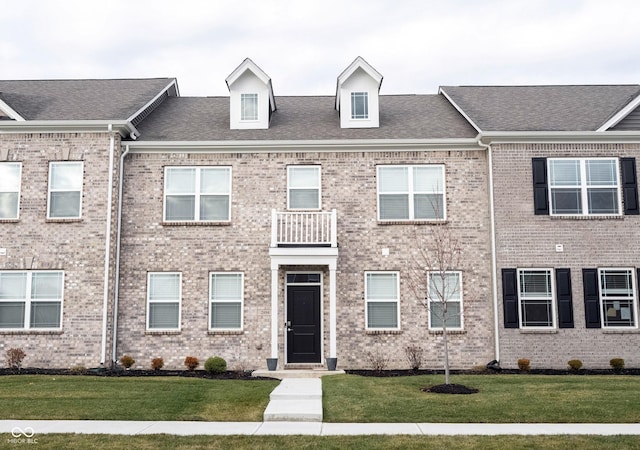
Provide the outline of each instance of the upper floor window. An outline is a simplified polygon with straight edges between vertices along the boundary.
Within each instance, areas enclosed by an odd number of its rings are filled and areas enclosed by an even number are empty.
[[[368,92],[351,92],[351,119],[368,119],[369,117]]]
[[[15,162],[2,162],[0,165],[0,219],[17,219],[19,214],[19,203],[21,180],[21,163]]]
[[[553,328],[555,325],[555,317],[554,294],[552,270],[548,269],[518,269],[518,298],[520,325],[523,328]]]
[[[230,221],[231,173],[231,167],[165,167],[164,209],[164,221]]]
[[[288,188],[288,209],[320,209],[321,185],[321,175],[320,166],[290,166],[287,168]]]
[[[64,275],[63,271],[1,271],[0,276],[0,329],[61,329],[61,325]]]
[[[242,330],[243,306],[243,273],[210,273],[210,330]]]
[[[459,330],[463,328],[462,305],[462,272],[443,272],[436,271],[428,273],[429,325],[429,329],[441,330],[446,323],[447,329],[455,329]]]
[[[258,120],[258,93],[250,93],[246,94],[242,93],[241,96],[241,120],[245,121],[249,121]]]
[[[152,330],[180,330],[181,281],[181,273],[174,273],[164,272],[162,273],[149,273],[147,287],[147,329]]]
[[[417,165],[415,166],[378,166],[378,216],[380,221],[414,220],[441,220],[446,218],[444,176],[444,165]]]
[[[635,281],[633,269],[622,268],[624,269],[598,269],[600,302],[602,314],[602,323],[603,327],[637,327],[636,314],[637,314]]]
[[[561,159],[549,159],[549,183],[551,214],[558,215],[618,215],[621,211],[619,170],[617,158],[603,158],[583,159],[563,158]]]
[[[56,219],[77,218],[81,218],[81,205],[83,181],[83,162],[51,162],[49,170],[48,214],[47,217]]]
[[[366,272],[365,275],[366,329],[399,329],[399,272]]]

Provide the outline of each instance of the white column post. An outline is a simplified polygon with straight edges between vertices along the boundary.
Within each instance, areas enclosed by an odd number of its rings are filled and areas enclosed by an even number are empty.
[[[271,347],[271,358],[278,358],[278,282],[278,264],[272,262],[271,271]]]
[[[330,348],[330,358],[337,358],[337,321],[336,288],[336,265],[335,262],[329,266],[330,271],[329,286],[330,293],[329,294],[329,328],[330,334],[329,338]]]

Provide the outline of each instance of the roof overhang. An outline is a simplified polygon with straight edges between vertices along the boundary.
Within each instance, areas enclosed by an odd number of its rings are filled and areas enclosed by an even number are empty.
[[[492,131],[479,133],[477,139],[481,144],[534,143],[607,143],[611,144],[620,143],[640,143],[640,131],[609,131],[605,132],[593,131],[548,131],[542,132],[520,131]]]
[[[25,121],[25,119],[16,111],[9,105],[1,99],[0,100],[0,111],[1,111],[5,114],[11,119],[17,121]]]
[[[81,132],[107,132],[111,131],[119,133],[123,137],[131,137],[135,138],[141,134],[137,130],[129,121],[79,120],[40,120],[36,121],[0,121],[0,134],[33,133],[58,133]]]

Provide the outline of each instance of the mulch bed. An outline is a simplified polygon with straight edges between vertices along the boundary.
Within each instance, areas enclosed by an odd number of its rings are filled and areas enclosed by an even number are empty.
[[[159,376],[213,379],[256,380],[269,378],[251,376],[251,371],[228,371],[217,374],[209,373],[203,370],[196,370],[192,371],[184,370],[135,370],[114,369],[94,368],[83,370],[61,369],[25,368],[17,369],[9,369],[5,368],[0,370],[0,376],[5,375],[56,375],[91,376],[114,377],[152,377]]]
[[[430,393],[447,394],[471,394],[478,393],[480,390],[474,388],[470,388],[466,386],[458,384],[442,384],[428,387],[424,387],[419,390]]]

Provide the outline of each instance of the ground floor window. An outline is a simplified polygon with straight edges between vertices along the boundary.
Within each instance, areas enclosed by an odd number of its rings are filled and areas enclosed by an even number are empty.
[[[399,329],[399,272],[365,272],[365,299],[366,305],[365,312],[367,329]]]
[[[243,321],[243,273],[210,273],[210,330],[241,330]]]
[[[147,294],[148,298],[147,325],[147,329],[152,330],[180,330],[180,324],[181,284],[181,273],[173,273],[163,272],[161,273],[148,273],[148,279]]]
[[[551,269],[518,269],[518,296],[520,323],[522,328],[552,328],[555,326],[553,278]]]
[[[462,276],[461,272],[428,272],[429,326],[430,329],[441,330],[445,323],[447,329],[463,329],[462,304]]]
[[[61,329],[64,277],[63,271],[1,271],[0,276],[0,329]]]
[[[602,315],[602,322],[604,327],[637,327],[636,314],[636,300],[634,274],[634,270],[629,268],[615,269],[598,269],[600,300]]]

